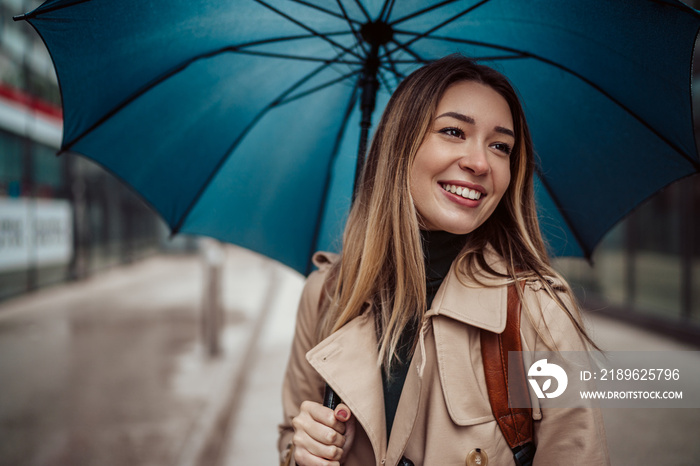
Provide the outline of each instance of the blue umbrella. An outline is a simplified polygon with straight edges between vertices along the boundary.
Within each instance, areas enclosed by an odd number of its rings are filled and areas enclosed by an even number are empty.
[[[700,14],[676,0],[557,1],[545,0],[394,1],[240,0],[235,2],[176,0],[49,0],[32,12],[14,19],[26,19],[43,38],[54,61],[61,89],[65,122],[61,151],[74,151],[92,158],[134,188],[175,231],[207,235],[264,253],[302,272],[309,271],[309,256],[317,249],[336,249],[350,203],[358,151],[363,154],[373,112],[381,110],[400,80],[423,63],[457,51],[506,73],[521,94],[539,158],[536,185],[541,226],[554,255],[589,256],[604,233],[643,200],[673,181],[700,171],[692,123],[690,87],[693,46],[700,24]]]

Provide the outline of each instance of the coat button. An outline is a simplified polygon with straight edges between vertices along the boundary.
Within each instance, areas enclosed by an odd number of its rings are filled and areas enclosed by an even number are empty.
[[[488,457],[485,451],[479,448],[473,449],[475,450],[470,451],[466,458],[466,466],[488,466]]]

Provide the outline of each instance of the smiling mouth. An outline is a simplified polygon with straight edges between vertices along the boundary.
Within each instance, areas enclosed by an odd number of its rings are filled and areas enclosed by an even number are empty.
[[[480,199],[482,193],[478,191],[470,189],[465,187],[448,184],[441,184],[441,186],[445,191],[461,196],[466,199],[476,200]]]

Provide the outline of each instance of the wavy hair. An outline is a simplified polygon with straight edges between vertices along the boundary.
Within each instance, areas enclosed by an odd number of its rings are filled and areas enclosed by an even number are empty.
[[[538,280],[566,313],[584,338],[594,345],[575,316],[577,308],[569,310],[557,292],[564,291],[574,303],[572,293],[565,281],[552,269],[538,223],[534,198],[534,180],[535,160],[531,138],[519,98],[507,78],[500,73],[460,55],[450,55],[418,69],[402,81],[392,96],[376,129],[345,230],[340,258],[330,270],[324,291],[329,305],[319,326],[319,337],[324,337],[336,331],[363,312],[369,302],[374,309],[379,345],[380,361],[388,371],[396,358],[396,350],[406,329],[414,329],[421,323],[426,306],[426,283],[419,217],[410,193],[410,171],[418,150],[430,128],[441,97],[452,84],[463,81],[473,81],[489,86],[501,95],[509,105],[514,125],[515,143],[510,158],[511,182],[495,211],[481,226],[469,234],[467,243],[457,258],[458,271],[474,281],[479,270],[511,280]],[[496,272],[488,264],[483,254],[488,244],[506,260],[506,275]],[[546,277],[557,277],[561,287]],[[415,347],[418,335],[410,336]],[[516,286],[521,299],[522,291]]]

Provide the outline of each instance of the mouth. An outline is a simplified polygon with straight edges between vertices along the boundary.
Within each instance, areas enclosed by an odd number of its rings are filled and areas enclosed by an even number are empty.
[[[482,195],[480,191],[475,190],[464,187],[451,184],[440,184],[443,190],[460,196],[466,199],[479,200]]]

